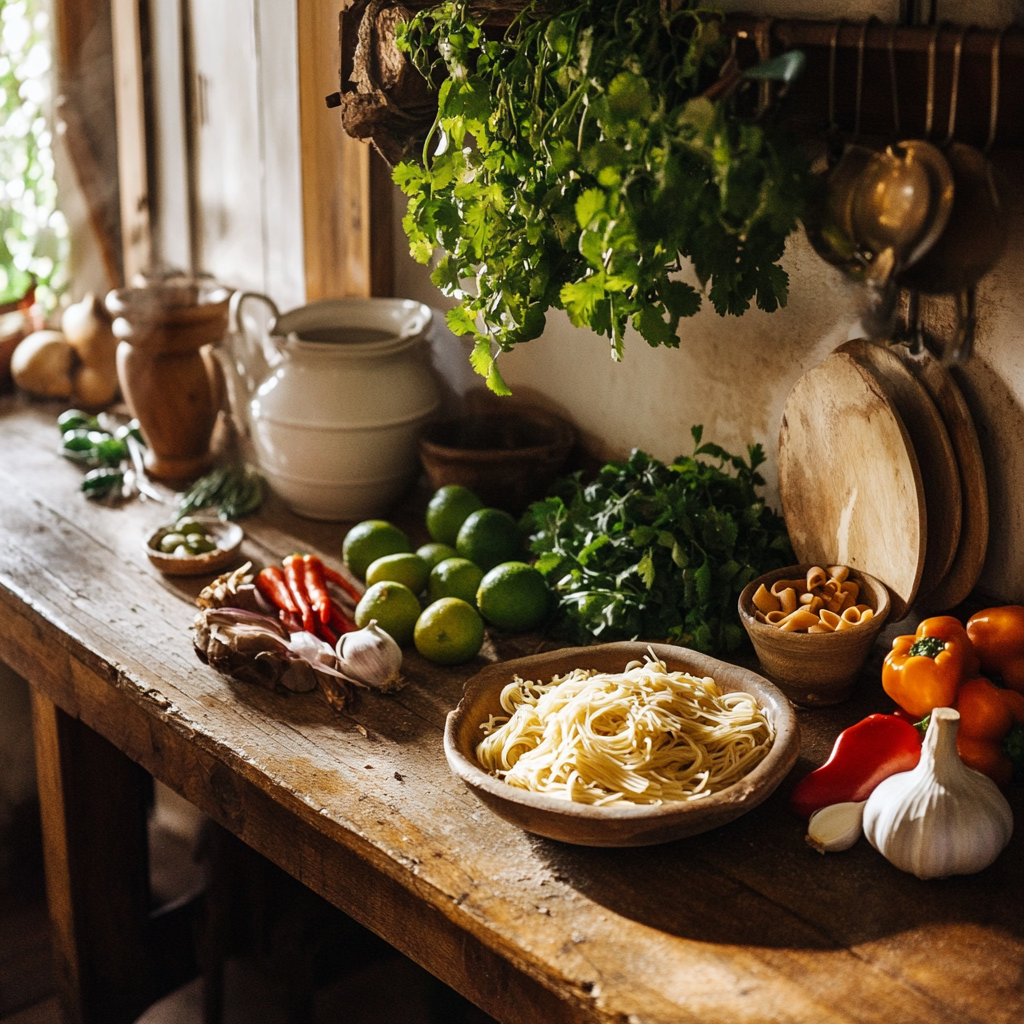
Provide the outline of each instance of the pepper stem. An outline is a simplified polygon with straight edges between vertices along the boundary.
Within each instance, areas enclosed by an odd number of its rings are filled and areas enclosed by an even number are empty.
[[[908,657],[917,657],[921,656],[935,659],[946,647],[946,641],[933,637],[927,637],[918,638],[910,648],[908,652]]]

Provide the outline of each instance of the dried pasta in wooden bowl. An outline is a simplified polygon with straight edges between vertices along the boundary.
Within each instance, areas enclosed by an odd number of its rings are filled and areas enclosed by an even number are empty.
[[[762,582],[750,597],[754,607],[753,613],[756,621],[775,626],[785,632],[825,633],[846,630],[868,622],[874,617],[874,610],[868,603],[858,603],[860,585],[849,578],[849,567],[837,565],[826,568],[811,566],[802,577],[793,579],[778,579],[769,588]]]
[[[888,591],[882,582],[851,567],[840,565],[803,565],[780,569],[751,582],[739,597],[739,614],[757,653],[763,671],[792,701],[809,706],[837,703],[848,696],[888,614],[890,605]]]

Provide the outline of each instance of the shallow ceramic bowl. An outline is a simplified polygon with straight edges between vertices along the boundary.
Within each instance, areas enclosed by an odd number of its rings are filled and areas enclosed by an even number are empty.
[[[423,428],[419,442],[419,452],[433,489],[448,485],[462,485],[473,491],[487,506],[501,508],[515,515],[521,514],[532,500],[541,498],[562,469],[575,441],[575,430],[566,420],[544,409],[521,406],[517,411],[505,413],[484,413],[431,422]]]
[[[804,706],[822,706],[839,703],[850,695],[866,660],[888,616],[890,605],[889,592],[883,583],[874,577],[851,568],[848,578],[858,583],[860,588],[859,600],[871,607],[874,615],[868,622],[840,632],[813,634],[784,631],[756,619],[753,597],[762,583],[768,590],[780,579],[799,579],[805,577],[810,565],[799,565],[776,570],[754,580],[744,589],[739,598],[739,613],[756,651],[763,671],[791,700]]]
[[[730,822],[765,801],[794,765],[799,749],[799,733],[791,703],[771,683],[755,673],[683,648],[666,645],[623,642],[590,647],[558,650],[489,666],[467,681],[462,701],[448,716],[443,739],[449,767],[492,812],[523,829],[545,837],[584,846],[621,847],[652,845],[698,834]],[[642,660],[649,647],[671,669],[714,678],[723,692],[740,690],[753,694],[775,730],[775,740],[767,757],[740,781],[704,799],[686,802],[676,801],[654,806],[599,807],[562,800],[510,786],[481,769],[475,757],[475,748],[482,736],[480,725],[492,714],[505,714],[500,705],[500,690],[517,675],[528,680],[547,679],[580,667],[620,673],[630,661]]]
[[[221,521],[215,517],[192,517],[205,526],[208,537],[217,544],[216,550],[196,555],[177,555],[161,552],[156,546],[164,536],[173,530],[173,523],[159,527],[147,536],[144,544],[147,555],[154,566],[166,575],[185,576],[196,576],[218,571],[228,566],[237,555],[244,535],[242,528],[237,523]]]

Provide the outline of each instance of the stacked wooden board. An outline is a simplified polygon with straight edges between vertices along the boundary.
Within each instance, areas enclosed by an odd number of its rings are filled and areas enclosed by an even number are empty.
[[[786,402],[779,440],[779,475],[781,502],[797,558],[801,563],[847,564],[879,578],[891,589],[893,621],[904,618],[913,605],[930,612],[949,610],[966,598],[981,573],[987,547],[989,515],[985,473],[977,434],[965,401],[949,371],[926,348],[917,353],[904,344],[887,345],[858,340],[845,343],[796,382]]]

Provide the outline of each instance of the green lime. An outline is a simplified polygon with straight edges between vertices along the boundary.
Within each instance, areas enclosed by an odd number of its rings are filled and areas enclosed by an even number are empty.
[[[464,558],[455,557],[443,560],[431,570],[427,586],[429,601],[433,602],[445,597],[456,597],[472,605],[476,605],[476,593],[484,574],[476,564]]]
[[[426,525],[431,538],[436,542],[451,546],[455,545],[459,529],[470,514],[484,507],[483,502],[468,488],[458,485],[448,485],[437,490],[429,502],[426,512]]]
[[[384,556],[373,561],[367,569],[365,578],[368,586],[384,581],[392,581],[404,584],[415,594],[421,593],[426,588],[429,571],[427,564],[419,555],[410,553],[398,553]]]
[[[540,625],[548,613],[551,597],[548,587],[541,573],[533,567],[522,562],[509,561],[492,568],[483,578],[477,592],[477,604],[481,614],[490,623],[500,629],[511,632],[527,631]]]
[[[355,622],[361,628],[367,627],[371,620],[376,620],[380,628],[387,632],[400,646],[407,646],[413,639],[413,631],[422,610],[415,594],[401,582],[383,581],[371,586],[363,595],[355,609]]]
[[[427,564],[429,569],[433,569],[438,564],[442,561],[448,558],[454,557],[458,554],[453,547],[446,544],[435,542],[431,542],[421,546],[416,552]]]
[[[345,536],[343,543],[343,558],[346,565],[358,579],[363,580],[370,563],[383,556],[393,554],[412,551],[411,545],[405,533],[395,526],[383,520],[366,520],[352,527]]]
[[[474,562],[485,572],[501,563],[519,558],[524,554],[522,537],[515,519],[505,511],[492,508],[484,508],[470,514],[459,530],[456,542],[456,549],[459,555]]]
[[[484,637],[484,623],[476,611],[469,603],[454,597],[446,597],[432,603],[423,611],[415,625],[414,639],[417,651],[424,657],[433,662],[444,665],[455,665],[468,661],[480,651]]]

